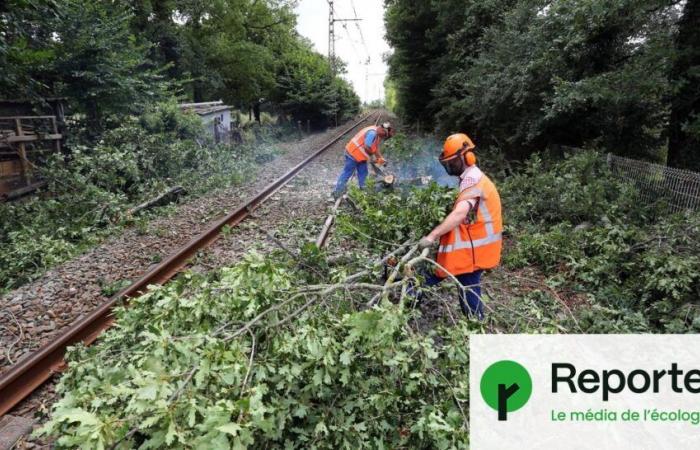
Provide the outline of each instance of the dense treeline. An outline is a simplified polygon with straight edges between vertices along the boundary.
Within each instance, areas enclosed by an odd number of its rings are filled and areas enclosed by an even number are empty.
[[[205,101],[221,98],[228,103],[253,112],[259,120],[260,107],[301,120],[310,119],[320,126],[356,113],[359,106],[359,100],[347,82],[333,74],[328,60],[313,50],[310,44],[295,32],[295,19],[290,2],[281,0],[134,0],[119,2],[103,0],[11,0],[0,5],[0,66],[4,67],[0,79],[0,97],[11,98],[26,97],[35,98],[63,96],[69,99],[72,112],[82,113],[90,129],[99,131],[126,113],[140,112],[145,105],[176,95],[182,100]]]
[[[328,60],[313,50],[311,44],[296,33],[292,2],[279,0],[11,0],[0,3],[0,99],[30,98],[39,106],[46,97],[64,97],[68,108],[63,153],[38,157],[34,175],[47,181],[46,191],[20,202],[0,204],[0,290],[15,288],[39,275],[42,271],[78,254],[123,227],[134,226],[139,234],[148,232],[149,213],[132,217],[130,208],[174,186],[182,186],[191,196],[243,183],[254,177],[260,164],[279,155],[279,147],[271,144],[298,134],[291,132],[293,123],[275,123],[266,112],[284,119],[309,121],[318,129],[357,114],[360,101],[348,83],[334,73]],[[242,121],[231,142],[215,143],[197,116],[181,112],[176,102],[220,100],[258,117],[260,123]]]
[[[554,145],[592,146],[621,154],[663,160],[667,149],[669,164],[700,171],[700,87],[700,1],[656,0],[479,0],[433,0],[422,2],[403,0],[385,0],[387,37],[394,49],[390,59],[390,99],[402,117],[425,128],[436,128],[442,132],[464,129],[473,133],[480,143],[498,146],[512,156],[523,157],[535,150]]]

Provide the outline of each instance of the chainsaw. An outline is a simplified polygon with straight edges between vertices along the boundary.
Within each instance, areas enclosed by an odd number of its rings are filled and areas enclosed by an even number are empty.
[[[381,166],[376,164],[375,162],[370,162],[373,168],[378,177],[381,177],[381,180],[385,187],[392,187],[396,183],[397,179],[396,175],[388,171]]]

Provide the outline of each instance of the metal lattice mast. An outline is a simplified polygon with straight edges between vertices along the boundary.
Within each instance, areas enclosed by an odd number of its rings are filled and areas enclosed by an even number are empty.
[[[331,66],[332,71],[335,72],[335,32],[334,25],[336,21],[334,17],[334,0],[328,0],[329,8],[329,20],[328,24],[329,28],[328,35],[328,56],[329,62]]]
[[[329,20],[328,24],[329,28],[328,35],[328,57],[332,72],[335,74],[336,70],[335,57],[335,43],[336,39],[335,30],[335,26],[334,28],[336,22],[358,22],[362,20],[358,18],[348,19],[336,19],[334,15],[334,0],[327,0],[329,7]]]

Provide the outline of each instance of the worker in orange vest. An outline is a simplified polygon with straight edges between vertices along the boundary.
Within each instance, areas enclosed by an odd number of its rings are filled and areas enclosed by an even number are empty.
[[[442,281],[450,274],[454,276],[462,286],[460,290],[460,305],[465,315],[473,315],[482,320],[484,315],[481,294],[480,281],[483,270],[495,268],[500,262],[502,246],[502,224],[500,196],[493,182],[476,166],[475,145],[466,134],[460,133],[449,136],[444,143],[443,151],[439,159],[448,174],[460,177],[460,190],[450,214],[426,236],[419,243],[421,248],[429,248],[439,239],[437,262],[440,267],[426,279],[426,285],[431,286],[436,285]]]
[[[343,170],[338,178],[335,189],[333,194],[336,198],[344,192],[348,181],[355,171],[357,171],[359,188],[364,188],[365,182],[368,172],[367,162],[372,158],[377,165],[384,165],[386,162],[379,150],[381,143],[393,135],[393,128],[388,121],[379,126],[369,126],[359,131],[348,143],[345,148],[345,164]]]

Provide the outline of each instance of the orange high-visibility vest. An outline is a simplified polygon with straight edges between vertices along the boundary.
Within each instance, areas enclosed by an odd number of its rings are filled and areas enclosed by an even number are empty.
[[[475,185],[460,192],[455,203],[455,207],[459,201],[472,199],[476,200],[476,205],[469,215],[474,219],[470,223],[467,218],[454,229],[441,237],[437,257],[437,262],[453,275],[458,275],[473,272],[480,269],[490,269],[496,267],[500,261],[502,245],[502,224],[500,196],[493,182],[487,177],[483,175],[480,181]],[[447,273],[438,268],[435,273],[440,277],[446,277]],[[477,212],[474,218],[473,210]]]
[[[369,126],[359,131],[348,143],[346,146],[347,153],[357,162],[361,162],[369,160],[369,155],[373,155],[377,152],[380,141],[381,140],[378,133],[369,151],[366,151],[364,147],[365,136],[368,131],[373,130],[376,132],[379,127],[375,126]]]

